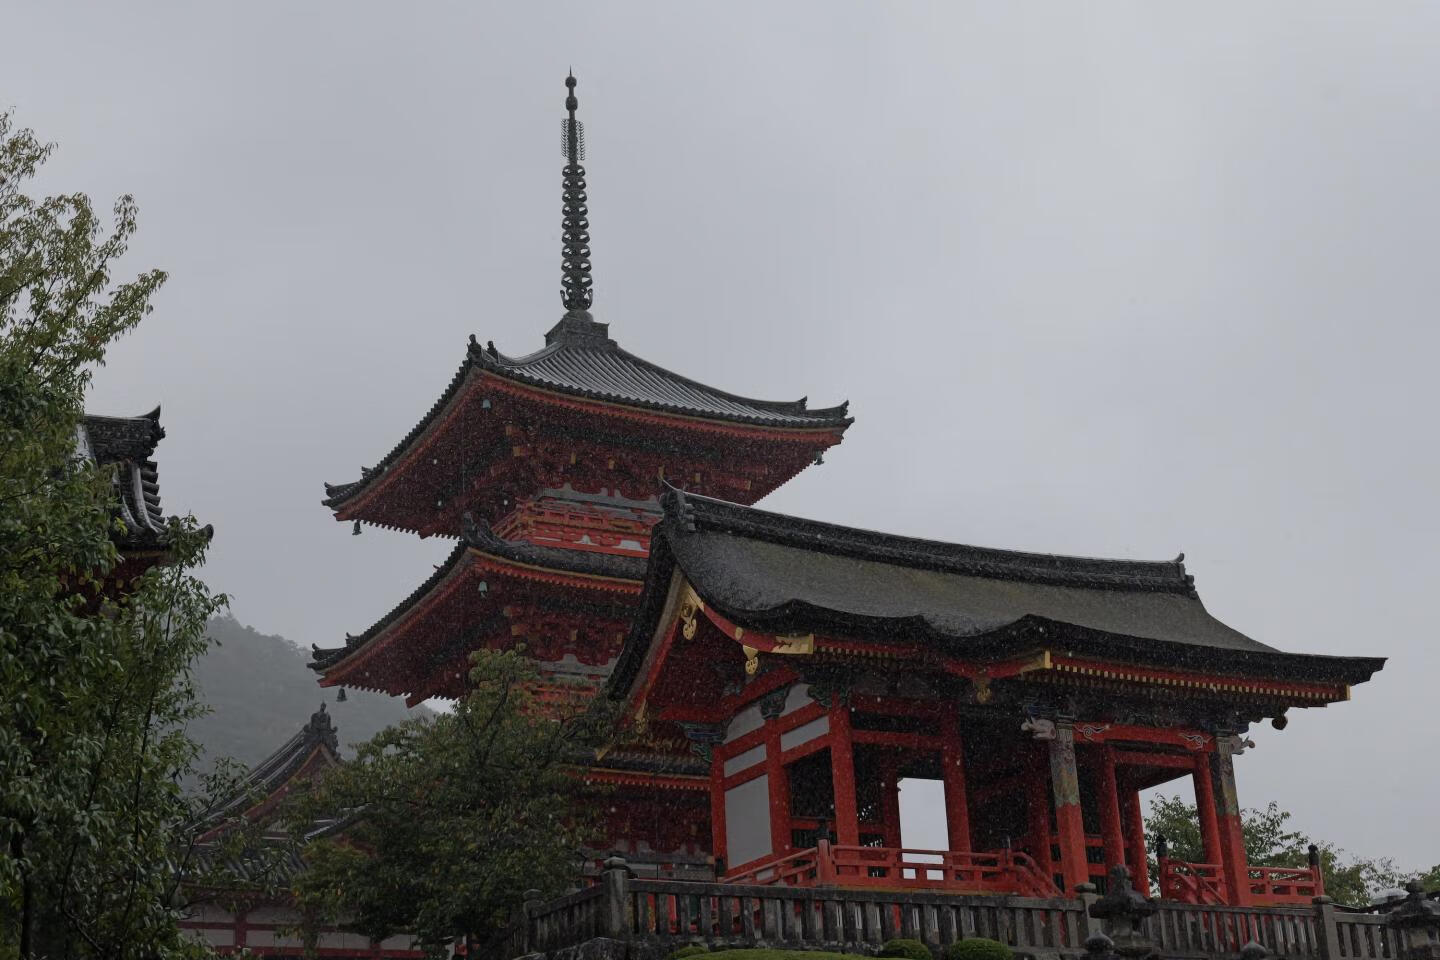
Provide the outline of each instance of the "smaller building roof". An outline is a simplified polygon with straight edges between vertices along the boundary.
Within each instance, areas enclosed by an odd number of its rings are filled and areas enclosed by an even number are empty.
[[[101,466],[115,466],[119,516],[127,531],[118,544],[124,552],[162,547],[166,520],[160,505],[157,465],[151,458],[165,431],[159,424],[160,411],[158,407],[149,413],[136,417],[119,417],[85,414],[79,428],[78,445],[82,453]]]
[[[274,807],[296,781],[310,778],[320,771],[340,763],[337,729],[323,703],[303,727],[270,755],[252,768],[235,793],[217,805],[201,826],[205,837],[212,836],[238,817],[268,811]]]
[[[651,561],[639,618],[613,675],[620,691],[626,690],[650,643],[673,575],[678,569],[708,606],[747,629],[779,633],[807,633],[932,643],[958,656],[996,657],[1048,638],[1046,643],[1122,658],[1127,662],[1354,683],[1363,681],[1383,665],[1384,659],[1285,654],[1220,622],[1206,611],[1180,558],[1166,562],[1098,559],[1008,551],[902,537],[792,517],[671,490],[662,499],[664,518],[653,530]]]

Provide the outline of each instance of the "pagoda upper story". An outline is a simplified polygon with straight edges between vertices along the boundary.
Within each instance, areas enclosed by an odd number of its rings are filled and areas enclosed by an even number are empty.
[[[583,127],[576,118],[575,80],[569,77],[564,140],[562,286],[563,317],[548,332],[542,350],[514,358],[472,337],[460,367],[441,397],[391,452],[354,482],[327,486],[324,502],[339,519],[432,535],[458,536],[466,512],[503,534],[591,549],[607,538],[620,551],[643,556],[648,547],[647,527],[658,518],[657,496],[664,482],[745,504],[755,503],[839,443],[850,422],[845,405],[809,410],[805,399],[776,402],[737,396],[679,375],[624,350],[594,316],[583,157]]]
[[[357,482],[327,486],[325,502],[340,521],[357,521],[429,535],[458,535],[462,516],[468,512],[500,529],[520,523],[509,516],[538,498],[573,500],[581,512],[601,510],[599,496],[624,511],[627,502],[653,504],[664,480],[747,504],[757,501],[816,460],[825,449],[839,442],[850,421],[844,406],[810,410],[805,401],[775,402],[742,398],[679,376],[624,350],[608,334],[608,325],[572,311],[548,333],[543,350],[515,359],[472,340],[451,385],[411,432],[374,469],[365,469]]]
[[[622,348],[594,315],[581,127],[572,77],[567,80],[563,183],[562,301],[565,311],[535,353],[512,358],[472,336],[460,367],[439,399],[388,455],[350,484],[326,485],[325,505],[360,532],[362,523],[461,540],[446,562],[382,620],[336,647],[316,649],[312,665],[325,685],[345,685],[406,695],[409,702],[464,695],[469,655],[477,647],[507,648],[523,642],[554,691],[597,690],[618,654],[639,592],[652,529],[662,516],[658,497],[667,484],[751,505],[839,444],[851,421],[845,404],[810,410],[805,400],[769,401],[738,396],[671,372]]]

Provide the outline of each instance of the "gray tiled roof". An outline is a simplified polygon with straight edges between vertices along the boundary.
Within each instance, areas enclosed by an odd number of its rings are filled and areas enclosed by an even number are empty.
[[[885,640],[924,641],[956,652],[987,656],[1029,644],[1042,634],[1067,646],[1143,661],[1360,683],[1383,665],[1383,659],[1286,654],[1238,632],[1207,613],[1180,558],[1167,562],[1096,559],[998,550],[888,535],[772,513],[672,490],[662,498],[665,517],[653,530],[651,557],[639,614],[612,681],[624,688],[652,637],[672,572],[678,568],[708,605],[745,628],[780,633],[826,632]]]
[[[851,423],[846,402],[829,408],[808,409],[806,399],[782,402],[745,398],[710,387],[671,372],[624,350],[608,334],[608,325],[583,316],[567,315],[548,332],[544,349],[515,359],[499,352],[491,342],[481,347],[472,335],[466,357],[443,394],[417,424],[375,468],[366,471],[360,480],[339,484],[326,484],[325,506],[337,507],[367,486],[406,451],[440,415],[475,373],[486,373],[563,394],[654,411],[766,428],[803,429],[843,429]]]
[[[158,406],[153,412],[137,417],[117,417],[86,414],[81,421],[79,442],[81,452],[102,466],[117,466],[115,481],[119,501],[118,512],[127,532],[118,545],[123,549],[139,549],[161,546],[167,522],[160,505],[157,464],[150,458],[166,431],[159,425],[160,410]]]

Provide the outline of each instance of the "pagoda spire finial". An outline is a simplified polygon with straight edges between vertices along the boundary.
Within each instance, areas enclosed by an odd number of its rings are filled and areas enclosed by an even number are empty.
[[[578,102],[574,92],[577,83],[573,73],[566,77],[567,96],[565,103],[568,116],[563,122],[562,148],[566,159],[563,175],[562,301],[569,316],[580,316],[589,320],[588,310],[593,300],[584,168],[580,165],[585,153],[583,124],[575,118]]]

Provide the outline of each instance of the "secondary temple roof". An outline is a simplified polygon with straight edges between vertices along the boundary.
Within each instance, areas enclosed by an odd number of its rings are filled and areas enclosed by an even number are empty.
[[[159,549],[164,546],[166,519],[160,505],[157,465],[151,458],[159,441],[166,436],[159,422],[160,411],[158,407],[149,413],[135,417],[120,417],[85,414],[78,428],[77,446],[81,453],[99,465],[116,467],[117,512],[125,527],[125,533],[115,541],[122,552],[139,552]]]
[[[823,632],[830,635],[931,642],[957,655],[995,656],[1044,643],[1142,662],[1243,673],[1357,683],[1367,679],[1384,664],[1383,658],[1352,658],[1282,653],[1225,625],[1206,612],[1181,561],[1150,562],[1069,557],[982,548],[901,537],[786,516],[671,490],[663,497],[664,519],[655,527],[642,611],[615,672],[615,682],[623,693],[649,649],[674,575],[679,572],[708,606],[745,629],[781,633]]]

